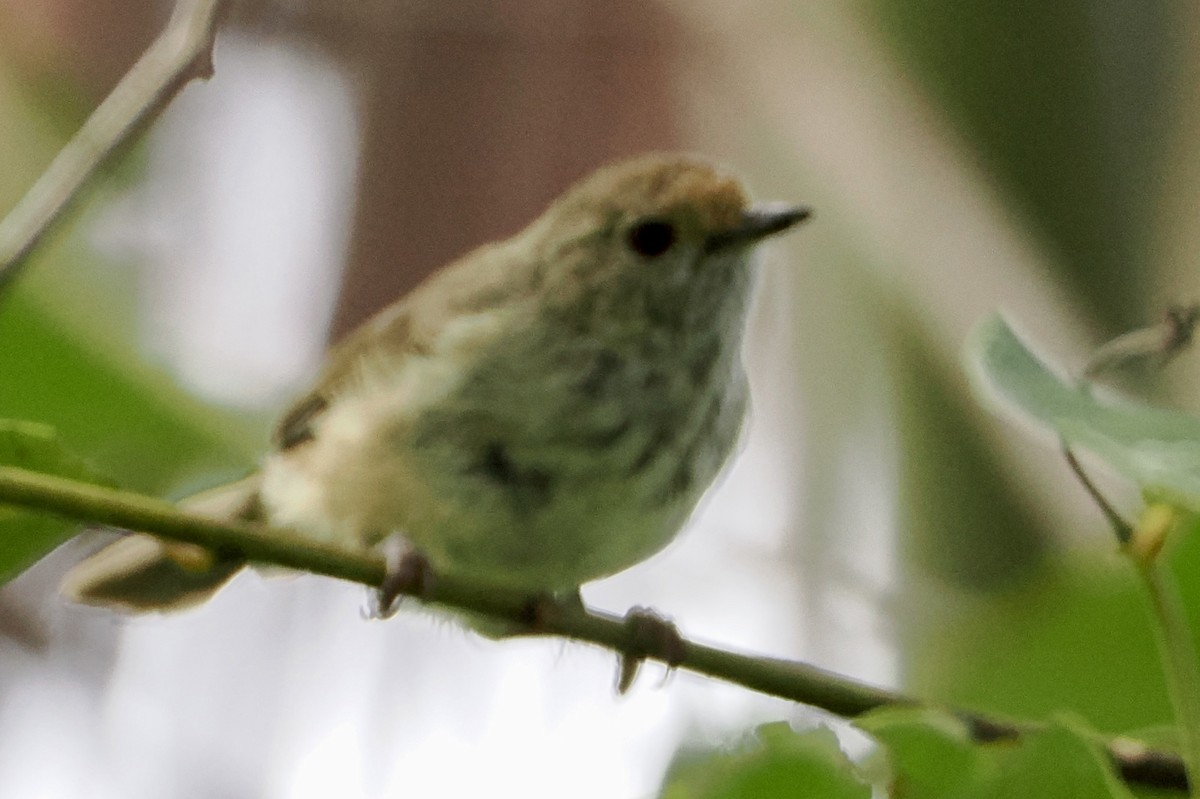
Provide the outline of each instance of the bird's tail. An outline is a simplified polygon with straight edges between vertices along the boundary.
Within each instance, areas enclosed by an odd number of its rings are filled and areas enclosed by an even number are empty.
[[[222,558],[200,546],[162,541],[144,533],[128,533],[79,563],[67,573],[61,586],[61,592],[67,599],[84,604],[106,606],[134,612],[182,610],[207,600],[246,564],[241,560]],[[218,520],[258,521],[261,515],[258,493],[260,478],[255,474],[244,479],[197,494],[179,503],[182,509]]]

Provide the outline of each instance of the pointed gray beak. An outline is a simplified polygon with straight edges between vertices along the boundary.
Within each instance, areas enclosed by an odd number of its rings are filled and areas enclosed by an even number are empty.
[[[812,216],[809,208],[777,203],[765,203],[751,207],[744,212],[742,219],[736,227],[711,234],[706,243],[706,250],[711,252],[738,245],[747,245],[784,231]]]

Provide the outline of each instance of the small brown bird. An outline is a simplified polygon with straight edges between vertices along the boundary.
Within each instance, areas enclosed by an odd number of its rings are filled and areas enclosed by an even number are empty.
[[[603,168],[570,189],[525,230],[503,242],[486,245],[439,270],[408,295],[387,307],[334,347],[314,387],[284,415],[259,473],[184,503],[203,514],[268,522],[323,541],[370,547],[398,533],[434,569],[537,592],[562,592],[632,566],[662,549],[677,534],[735,446],[746,408],[747,390],[740,352],[752,282],[754,244],[807,218],[807,209],[783,205],[751,205],[739,180],[701,160],[681,155],[653,155]],[[67,576],[63,591],[74,600],[143,610],[183,607],[205,599],[244,564],[217,561],[201,550],[132,533],[85,561]]]

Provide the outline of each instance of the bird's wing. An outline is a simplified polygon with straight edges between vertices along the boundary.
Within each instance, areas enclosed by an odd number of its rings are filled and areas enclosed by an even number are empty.
[[[314,423],[337,396],[359,378],[365,355],[374,363],[385,362],[399,369],[408,357],[431,354],[437,347],[437,339],[449,320],[507,302],[513,292],[528,291],[527,287],[515,277],[509,249],[501,245],[486,245],[434,274],[402,299],[388,306],[364,323],[331,349],[324,367],[313,388],[294,402],[276,428],[273,441],[277,450],[286,451],[313,438]],[[518,270],[527,275],[532,270]]]

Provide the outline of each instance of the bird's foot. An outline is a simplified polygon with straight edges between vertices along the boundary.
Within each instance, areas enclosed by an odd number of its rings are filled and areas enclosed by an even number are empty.
[[[427,599],[435,583],[435,575],[427,558],[406,542],[383,548],[387,566],[385,576],[379,587],[372,592],[368,616],[375,619],[387,619],[394,615],[399,606],[401,597],[408,596]]]
[[[627,635],[626,645],[618,659],[617,692],[622,695],[628,692],[636,678],[642,663],[649,658],[666,664],[668,677],[672,670],[684,662],[686,655],[686,642],[673,622],[651,609],[643,607],[634,607],[626,614],[624,623]]]

